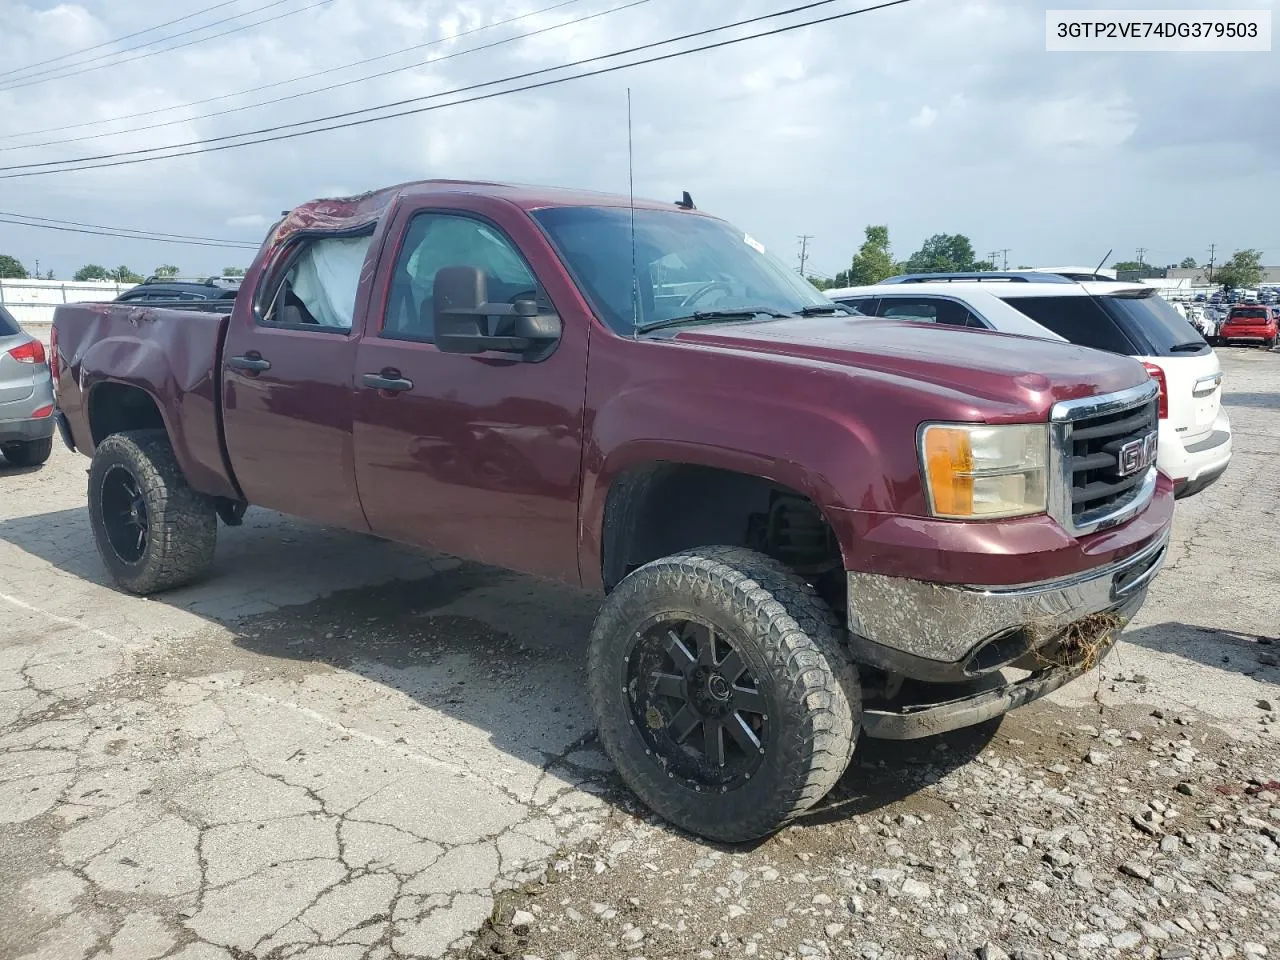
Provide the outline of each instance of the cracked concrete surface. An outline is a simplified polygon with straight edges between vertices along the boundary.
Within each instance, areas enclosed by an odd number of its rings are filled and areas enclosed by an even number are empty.
[[[242,529],[222,530],[217,567],[207,583],[151,600],[125,596],[105,585],[83,508],[85,460],[60,449],[44,470],[0,473],[0,958],[147,960],[265,957],[352,960],[437,956],[466,942],[491,914],[495,894],[541,874],[556,850],[595,835],[605,812],[601,783],[611,767],[596,748],[582,686],[582,646],[593,611],[591,598],[360,536],[329,530],[253,510]]]
[[[577,846],[607,827],[610,765],[596,747],[583,688],[583,648],[595,600],[533,581],[254,510],[240,529],[221,529],[215,571],[206,583],[147,601],[106,587],[83,507],[86,461],[59,448],[41,471],[0,469],[0,959],[365,960],[438,956],[466,944],[492,911],[496,895],[542,873],[559,850]],[[1179,504],[1171,562],[1105,671],[1141,673],[1145,682],[1109,686],[1102,699],[1179,703],[1238,729],[1256,726],[1258,698],[1274,698],[1277,669],[1261,665],[1257,635],[1276,636],[1275,481],[1269,458],[1277,440],[1274,354],[1224,349],[1229,406],[1236,429],[1236,462],[1209,494]],[[1097,707],[1098,683],[1087,678],[1053,694],[1063,705]],[[1218,604],[1224,577],[1247,603]]]

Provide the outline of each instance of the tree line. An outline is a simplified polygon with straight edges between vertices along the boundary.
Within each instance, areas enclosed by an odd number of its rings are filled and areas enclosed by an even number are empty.
[[[89,281],[110,281],[135,284],[144,282],[146,278],[123,265],[110,269],[98,264],[83,265],[74,273],[71,279],[78,282]],[[52,269],[39,276],[32,275],[18,259],[10,255],[0,254],[0,279],[37,279],[52,280],[57,279]],[[158,279],[171,279],[180,275],[180,267],[170,264],[162,264],[153,269],[152,276]],[[236,278],[245,276],[245,269],[238,267],[224,267],[222,277]]]
[[[986,272],[998,269],[992,261],[977,259],[971,240],[963,234],[936,234],[925,240],[921,247],[905,260],[895,260],[892,254],[888,225],[867,225],[864,232],[865,239],[852,259],[849,268],[838,272],[834,278],[808,277],[819,290],[876,284],[891,276],[908,273]],[[1261,250],[1247,249],[1236,251],[1231,258],[1212,270],[1212,282],[1229,289],[1254,287],[1262,280]],[[1120,261],[1112,264],[1112,269],[1119,271],[1149,269],[1150,265],[1136,261]],[[1174,266],[1193,269],[1198,266],[1194,258],[1187,257]],[[1018,269],[1030,269],[1020,265]]]

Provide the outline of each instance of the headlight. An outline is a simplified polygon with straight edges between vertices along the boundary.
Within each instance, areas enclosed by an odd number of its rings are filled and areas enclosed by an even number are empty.
[[[1047,508],[1046,488],[1048,443],[1047,424],[989,426],[977,424],[931,424],[920,433],[921,457],[925,485],[933,515],[942,518],[994,518],[1019,516],[1045,512]]]

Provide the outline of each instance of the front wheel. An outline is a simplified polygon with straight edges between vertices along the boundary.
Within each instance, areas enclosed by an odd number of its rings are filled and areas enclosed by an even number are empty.
[[[9,463],[16,467],[29,467],[41,465],[48,460],[52,452],[53,438],[49,437],[43,439],[28,441],[16,441],[0,445],[0,452]]]
[[[592,629],[588,666],[590,691],[602,742],[626,783],[649,807],[674,824],[700,836],[730,842],[750,840],[772,832],[813,805],[832,788],[849,764],[860,722],[860,687],[857,671],[847,654],[835,615],[806,582],[775,560],[739,547],[709,547],[659,559],[634,571],[606,598]]]
[[[216,508],[212,499],[189,488],[163,430],[139,430],[111,435],[98,445],[90,467],[88,497],[90,519],[97,547],[113,579],[126,591],[144,595],[190,583],[204,574],[211,564],[216,540]]]

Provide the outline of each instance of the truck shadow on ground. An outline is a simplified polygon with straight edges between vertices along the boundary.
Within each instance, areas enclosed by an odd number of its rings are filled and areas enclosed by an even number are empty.
[[[582,779],[571,762],[594,743],[594,725],[586,693],[586,642],[599,599],[593,595],[493,568],[430,555],[366,536],[321,528],[265,511],[254,511],[243,528],[221,531],[216,569],[206,582],[144,601],[118,596],[127,620],[144,627],[167,606],[229,629],[237,651],[216,640],[181,668],[195,675],[239,668],[267,683],[287,679],[298,684],[302,705],[402,742],[451,749],[453,740],[474,742],[476,732],[495,749],[528,764]],[[852,766],[835,790],[800,823],[825,823],[869,813],[913,796],[981,752],[1000,724],[992,724],[907,745],[861,740]],[[73,509],[0,521],[0,537],[77,579],[106,585],[107,577],[92,542],[86,511]],[[601,796],[628,813],[645,815],[598,752],[591,773],[604,789]],[[359,699],[376,706],[364,708],[352,704],[352,686],[344,677],[358,678]],[[78,619],[88,611],[63,608],[60,612]],[[198,634],[199,620],[185,628]]]
[[[17,476],[22,476],[35,473],[41,470],[43,466],[16,466],[6,460],[0,454],[0,479]]]
[[[1221,670],[1233,672],[1265,682],[1280,683],[1280,638],[1241,633],[1210,627],[1171,622],[1123,632],[1122,639],[1127,643],[1167,655],[1179,657]],[[1113,657],[1102,667],[1105,673],[1113,675],[1126,673],[1120,658]]]
[[[263,656],[328,664],[391,688],[421,706],[485,730],[492,745],[511,756],[535,764],[555,763],[559,754],[537,743],[531,724],[546,723],[578,745],[596,743],[586,690],[586,641],[599,598],[504,571],[461,562],[454,568],[427,578],[341,592],[307,605],[240,621],[233,626],[236,644]],[[970,761],[985,748],[1001,724],[997,720],[972,729],[908,744],[861,740],[851,767],[834,791],[798,822],[815,826],[869,813],[909,798]],[[608,788],[603,796],[629,813],[643,812],[606,762],[602,769]],[[432,665],[466,663],[446,685]]]

